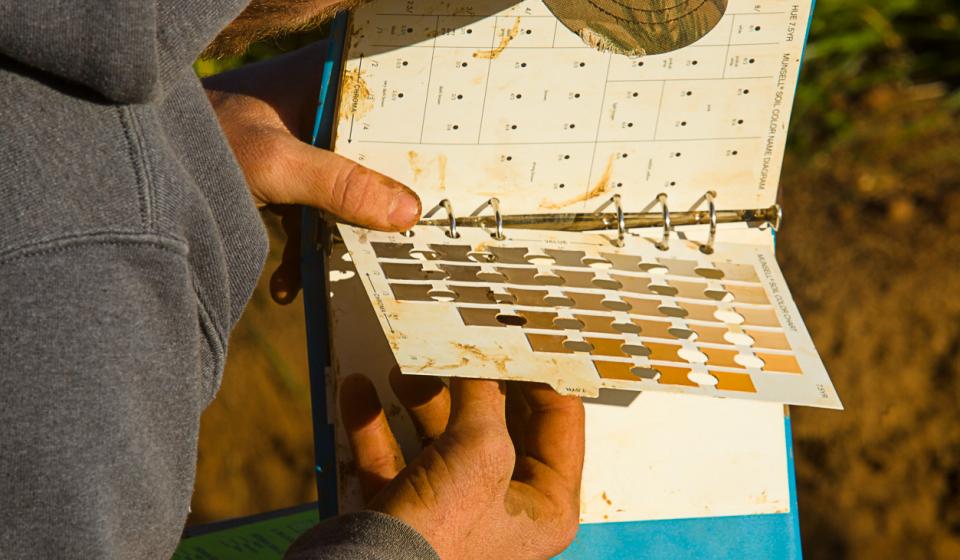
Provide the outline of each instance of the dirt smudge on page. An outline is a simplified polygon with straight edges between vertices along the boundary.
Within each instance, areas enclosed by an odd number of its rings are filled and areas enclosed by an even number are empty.
[[[547,209],[558,209],[566,207],[576,203],[584,202],[604,194],[609,191],[613,165],[616,156],[613,153],[608,159],[606,166],[599,180],[582,194],[565,200],[557,201],[552,201],[545,199],[539,204],[540,208]]]
[[[439,182],[438,187],[440,191],[446,191],[446,181],[447,163],[448,159],[446,155],[442,154],[437,155],[438,168]]]
[[[514,38],[519,34],[521,21],[520,17],[517,17],[512,27],[501,37],[500,42],[495,48],[488,50],[478,50],[473,53],[473,58],[494,60],[500,56],[500,55]]]
[[[413,182],[417,182],[422,174],[424,170],[420,161],[419,154],[413,150],[409,150],[407,156],[409,165],[413,174]]]
[[[342,82],[343,99],[340,106],[339,115],[341,120],[362,118],[374,108],[374,101],[373,96],[363,77],[364,72],[359,69],[354,70],[348,70],[343,73]]]

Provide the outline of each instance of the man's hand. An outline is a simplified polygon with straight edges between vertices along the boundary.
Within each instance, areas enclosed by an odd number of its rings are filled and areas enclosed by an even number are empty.
[[[574,538],[578,527],[580,485],[584,450],[584,408],[579,398],[561,396],[545,385],[517,384],[519,390],[509,396],[524,402],[507,404],[505,384],[494,381],[452,379],[449,391],[437,378],[402,376],[395,370],[391,375],[391,385],[412,418],[426,447],[410,464],[406,465],[373,387],[365,377],[356,374],[344,380],[339,394],[342,418],[355,459],[361,486],[369,508],[396,516],[420,532],[443,559],[497,558],[528,559],[552,557],[567,547]]]
[[[299,211],[294,205],[306,205],[319,208],[355,224],[387,231],[402,231],[414,226],[422,209],[419,199],[410,189],[391,179],[330,152],[313,147],[303,142],[312,126],[320,85],[324,45],[314,45],[271,60],[207,78],[204,85],[229,143],[241,167],[258,206],[268,206],[283,217],[283,225],[288,237],[281,264],[271,278],[271,293],[278,303],[290,303],[299,291]]]

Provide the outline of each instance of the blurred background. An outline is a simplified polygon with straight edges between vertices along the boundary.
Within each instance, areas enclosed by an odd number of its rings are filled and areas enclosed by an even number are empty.
[[[846,408],[845,412],[792,408],[801,529],[807,558],[960,558],[960,361],[960,173],[960,3],[955,0],[821,0],[816,9],[793,116],[781,187],[785,218],[776,249],[785,275]],[[278,261],[283,235],[275,218],[265,215],[274,247],[261,284],[232,337],[226,375],[217,398],[203,415],[197,480],[190,521],[193,525],[316,500],[302,299],[282,308],[270,301],[266,280]],[[322,29],[253,46],[242,58],[197,62],[197,72],[204,76],[302,46],[322,36]]]

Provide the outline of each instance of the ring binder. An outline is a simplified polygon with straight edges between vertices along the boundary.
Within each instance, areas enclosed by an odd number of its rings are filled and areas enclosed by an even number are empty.
[[[615,205],[617,229],[618,229],[618,238],[611,243],[618,247],[623,247],[625,243],[626,231],[627,231],[625,217],[621,202],[621,194],[615,194],[597,209],[596,213],[599,213],[611,204]]]
[[[712,254],[714,251],[713,245],[714,246],[718,222],[715,201],[716,194],[715,191],[708,191],[704,196],[708,204],[708,208],[710,224],[707,242],[700,247],[701,252],[705,254]]]
[[[457,220],[453,211],[451,200],[444,198],[424,216],[424,219],[429,218],[439,210],[442,208],[447,212],[447,225],[448,229],[446,235],[451,238],[456,239],[460,237],[460,235],[457,231]]]
[[[667,251],[669,248],[669,244],[670,232],[672,228],[671,219],[667,203],[667,194],[661,192],[657,197],[657,201],[661,205],[662,211],[663,236],[660,242],[655,246],[662,251]]]
[[[500,209],[500,202],[498,198],[494,197],[489,199],[482,205],[478,208],[472,216],[476,216],[487,207],[492,208],[494,212],[495,224],[495,232],[490,235],[495,239],[501,241],[506,238],[503,232],[503,218]]]
[[[666,194],[662,193],[656,198],[662,207],[660,212],[623,212],[621,195],[615,194],[595,211],[583,213],[531,214],[502,214],[499,198],[490,198],[471,215],[458,218],[452,215],[452,206],[449,199],[444,199],[423,216],[417,225],[448,228],[447,237],[459,238],[458,227],[477,227],[494,230],[491,236],[499,240],[505,239],[504,230],[508,228],[567,231],[591,231],[617,228],[618,236],[613,245],[622,246],[629,228],[664,227],[664,239],[657,243],[658,248],[668,247],[670,231],[677,226],[710,224],[708,240],[701,247],[701,252],[712,254],[718,223],[733,223],[768,224],[774,231],[778,231],[782,220],[782,208],[777,204],[760,209],[717,210],[715,200],[717,195],[715,191],[707,191],[702,200],[707,200],[708,210],[701,211],[670,212],[666,204]],[[430,218],[441,209],[445,209],[452,218]],[[482,215],[482,211],[488,206],[494,209],[494,216]],[[611,204],[615,204],[615,213],[602,212]],[[413,230],[403,233],[408,237],[413,236]]]

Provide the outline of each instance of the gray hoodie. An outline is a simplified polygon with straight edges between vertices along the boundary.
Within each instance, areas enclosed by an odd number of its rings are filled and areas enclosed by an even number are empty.
[[[265,234],[246,185],[190,64],[200,51],[243,7],[246,1],[192,2],[181,0],[0,0],[0,558],[168,558],[173,553],[186,518],[194,480],[199,416],[219,387],[228,336],[255,286],[268,247]],[[436,555],[421,536],[397,519],[367,511],[327,522],[305,539],[297,558],[432,558]]]

